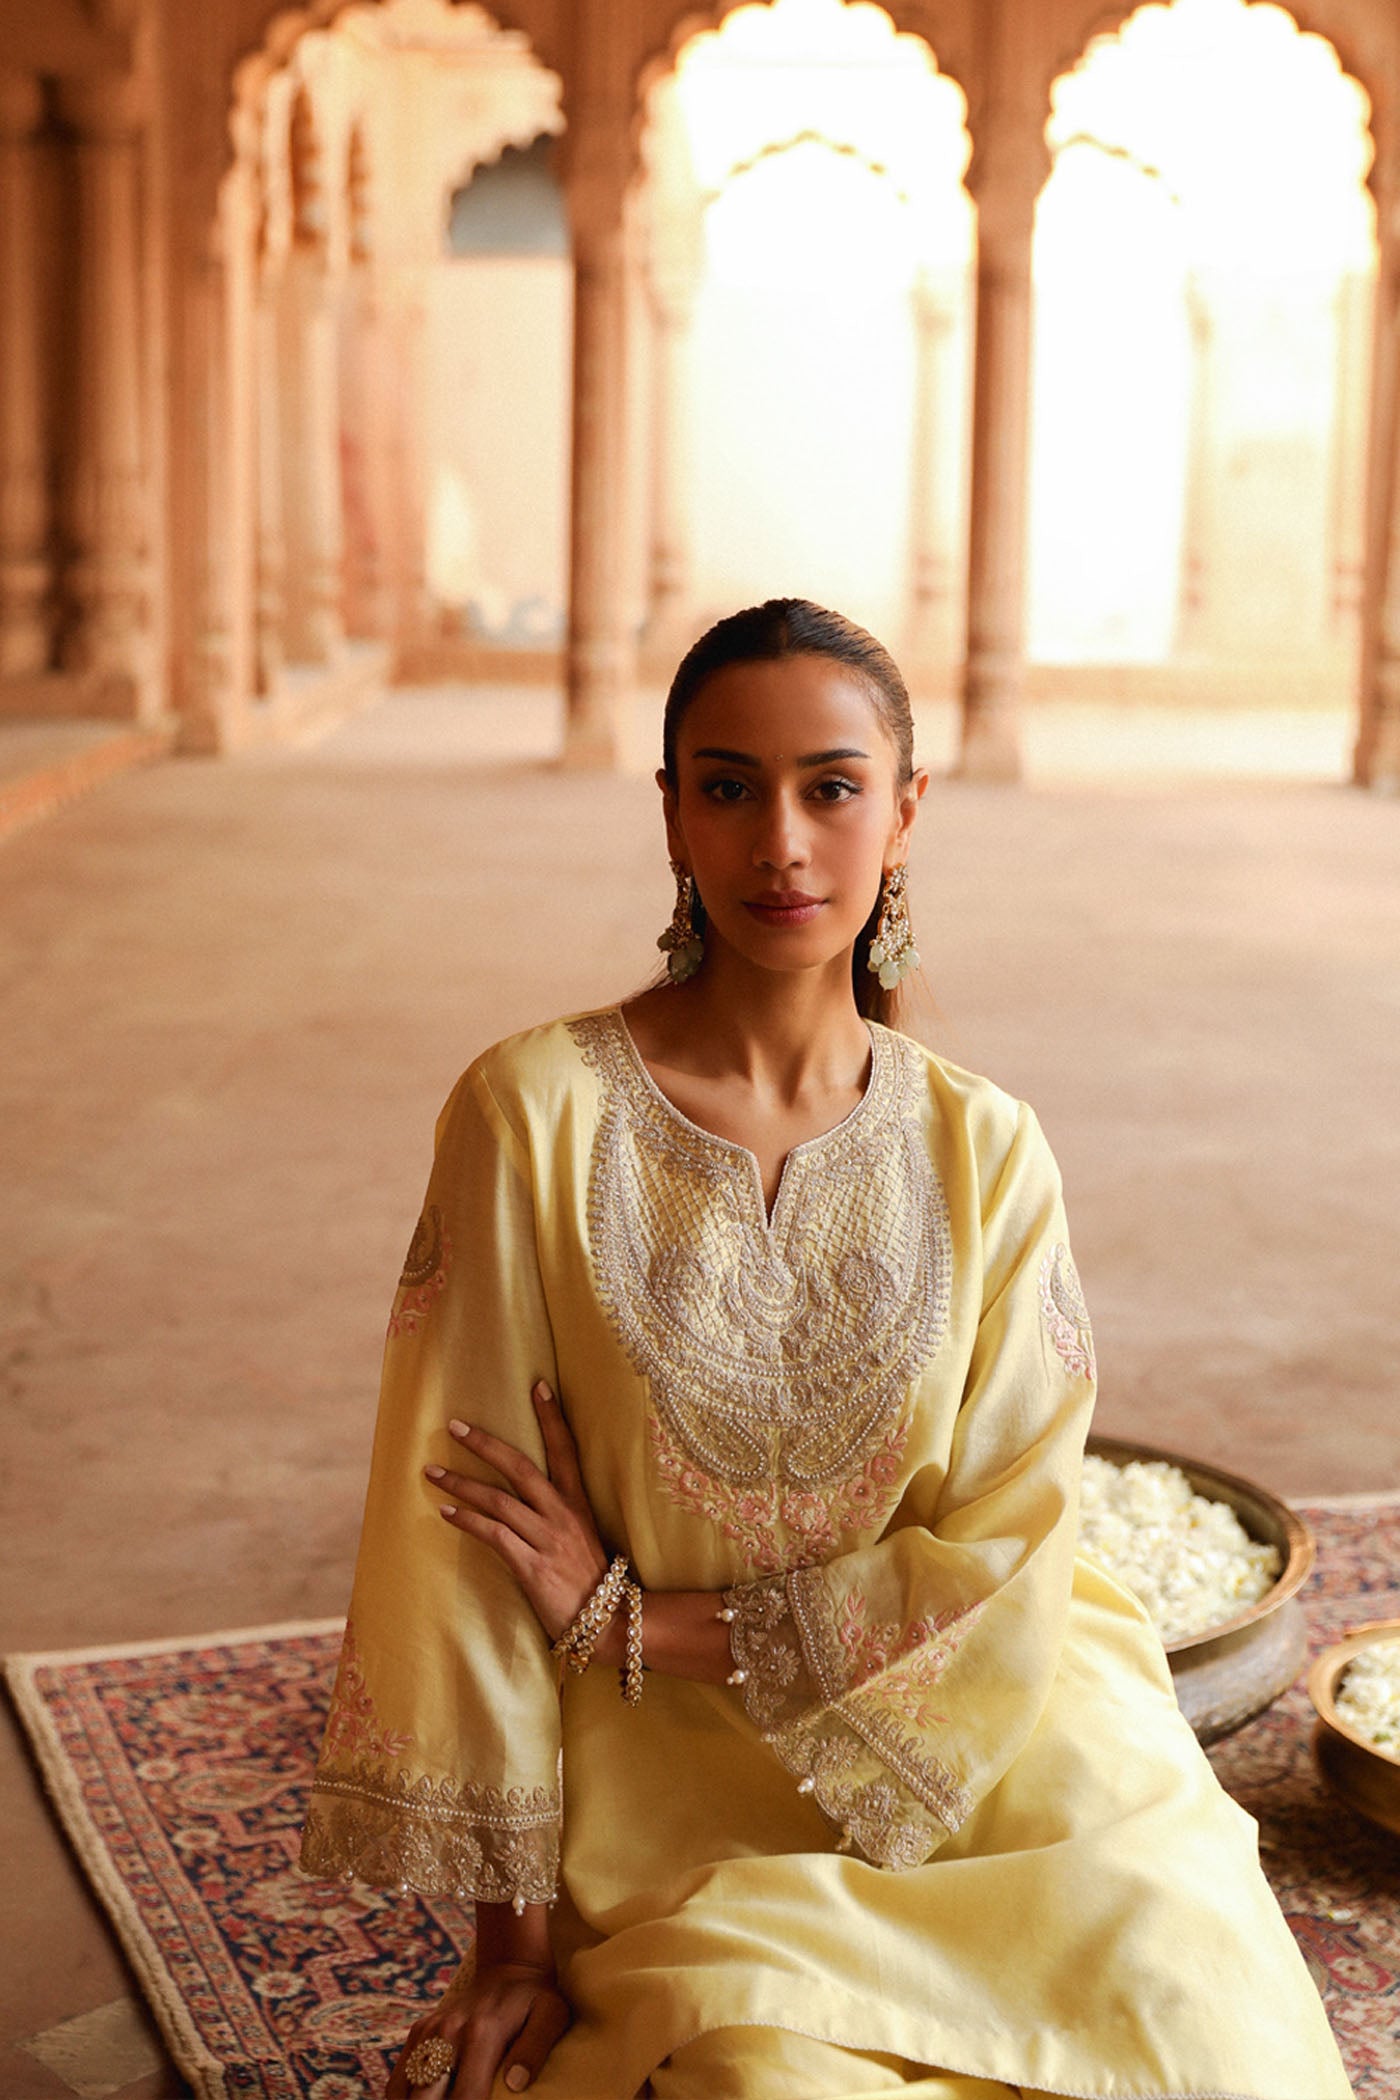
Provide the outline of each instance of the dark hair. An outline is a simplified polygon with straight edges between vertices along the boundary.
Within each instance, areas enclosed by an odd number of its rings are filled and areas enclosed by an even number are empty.
[[[663,723],[663,770],[673,790],[677,786],[676,739],[681,720],[709,678],[730,666],[802,656],[822,657],[852,671],[864,684],[897,756],[897,782],[904,785],[913,775],[913,727],[910,700],[903,677],[890,654],[871,634],[844,616],[805,599],[774,598],[721,619],[690,648],[675,673],[666,702]],[[896,1027],[903,1003],[901,990],[886,991],[867,964],[879,917],[879,897],[855,944],[852,961],[853,991],[862,1016]],[[703,908],[697,899],[697,930],[703,931]]]

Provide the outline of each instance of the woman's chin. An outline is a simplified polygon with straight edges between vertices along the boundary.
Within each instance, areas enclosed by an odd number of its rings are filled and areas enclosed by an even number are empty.
[[[740,938],[724,938],[724,944],[741,964],[755,970],[781,975],[807,974],[829,970],[838,964],[848,965],[851,942],[833,945],[828,928],[818,933],[816,921],[805,925],[783,928],[759,928],[751,926],[736,930]]]

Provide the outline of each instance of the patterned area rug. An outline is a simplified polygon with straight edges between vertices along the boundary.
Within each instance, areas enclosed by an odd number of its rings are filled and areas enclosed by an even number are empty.
[[[316,1622],[180,1643],[9,1659],[6,1674],[59,1815],[148,1995],[175,2060],[201,2100],[362,2100],[379,2092],[403,2030],[448,1981],[471,1937],[469,1909],[445,1900],[382,1895],[303,1880],[294,1868],[298,1831],[338,1649],[339,1622]],[[1336,1803],[1315,1778],[1309,1752],[1311,1710],[1300,1687],[1210,1754],[1223,1782],[1260,1822],[1264,1863],[1325,1998],[1359,2100],[1396,2100],[1400,2077],[1400,1844]],[[1366,1620],[1400,1615],[1400,1496],[1371,1506],[1305,1505],[1319,1540],[1319,1566],[1303,1598],[1317,1647]]]

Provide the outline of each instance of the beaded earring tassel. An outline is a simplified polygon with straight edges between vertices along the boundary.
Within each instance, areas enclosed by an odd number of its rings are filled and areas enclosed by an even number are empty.
[[[877,975],[883,990],[894,990],[906,974],[921,966],[904,895],[907,887],[907,867],[901,864],[886,873],[882,890],[880,919],[870,949],[867,967]]]
[[[695,889],[690,875],[678,862],[672,861],[671,866],[677,885],[677,896],[671,922],[657,941],[657,946],[667,957],[667,970],[672,983],[683,984],[698,971],[704,955],[703,939],[694,926],[692,911]]]

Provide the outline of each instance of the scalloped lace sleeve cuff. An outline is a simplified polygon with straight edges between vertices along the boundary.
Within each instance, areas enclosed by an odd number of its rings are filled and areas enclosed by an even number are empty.
[[[859,1849],[872,1863],[894,1870],[923,1864],[967,1816],[973,1801],[955,1773],[899,1724],[877,1693],[843,1685],[836,1661],[839,1648],[825,1622],[819,1570],[806,1569],[732,1588],[723,1599],[732,1612],[731,1645],[747,1713],[781,1762],[839,1830],[838,1850]]]
[[[558,1786],[498,1788],[390,1770],[373,1763],[349,1763],[317,1775],[303,1832],[300,1859],[301,1871],[315,1877],[366,1882],[373,1886],[457,1896],[485,1902],[553,1902],[559,1871],[561,1803]]]

